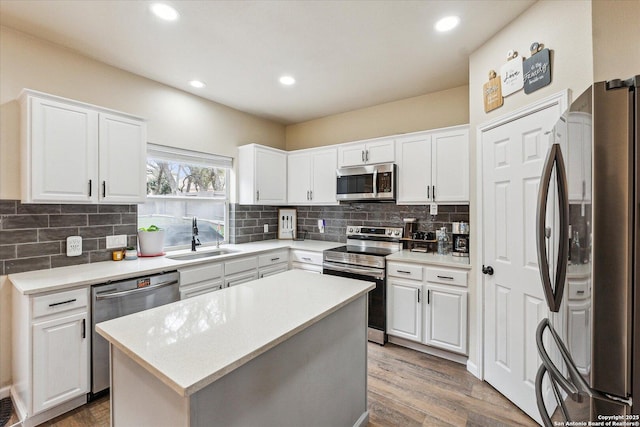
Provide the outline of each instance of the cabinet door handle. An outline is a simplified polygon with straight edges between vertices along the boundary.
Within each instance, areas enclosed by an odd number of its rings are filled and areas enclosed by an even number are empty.
[[[313,193],[311,189],[309,193],[310,193],[310,200],[313,200]]]
[[[418,291],[417,298],[418,296],[417,301],[419,304],[420,302],[420,295],[421,291],[419,288]]]
[[[445,276],[437,275],[438,278],[443,279],[453,280],[455,278],[450,276]]]
[[[437,199],[436,198],[435,184],[434,186],[433,184],[432,188],[433,200]]]
[[[430,304],[430,290],[428,290],[427,295],[428,299],[427,297],[427,304]]]
[[[309,190],[307,190],[306,197],[307,200],[309,200]]]
[[[102,184],[102,197],[105,198],[106,196],[106,181],[103,181]]]
[[[82,338],[85,339],[86,337],[86,319],[83,318],[82,321]]]
[[[76,301],[77,299],[74,298],[69,300],[58,302],[50,304],[49,303],[49,307],[60,306],[58,305],[68,304]]]
[[[430,197],[430,186],[427,186],[427,199],[431,198]]]
[[[364,164],[365,160],[365,152],[363,149],[361,152],[362,161]]]
[[[91,197],[92,195],[92,180],[90,179],[88,183],[88,196]]]
[[[259,191],[260,190],[256,191],[256,201],[259,201],[260,197],[259,196]]]
[[[366,150],[366,156],[365,156],[367,163],[369,160],[369,150]]]

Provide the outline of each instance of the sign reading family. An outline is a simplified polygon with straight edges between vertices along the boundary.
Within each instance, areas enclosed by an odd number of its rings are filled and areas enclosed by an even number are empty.
[[[550,53],[549,49],[543,49],[543,46],[536,42],[531,45],[531,57],[527,58],[523,63],[524,81],[524,90],[525,94],[529,94],[541,88],[550,84],[551,80],[551,70]]]

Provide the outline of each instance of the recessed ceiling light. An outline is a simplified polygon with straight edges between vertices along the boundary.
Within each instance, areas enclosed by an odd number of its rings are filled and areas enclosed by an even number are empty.
[[[150,6],[151,11],[157,16],[163,20],[172,21],[176,20],[179,16],[178,12],[172,7],[166,4],[162,3],[155,3]]]
[[[279,80],[281,84],[289,86],[295,84],[296,81],[295,80],[292,76],[286,75],[281,77],[280,78]]]
[[[198,80],[193,80],[189,82],[190,85],[195,88],[203,88],[207,85],[203,82]]]
[[[448,16],[439,20],[435,25],[435,29],[440,32],[444,32],[449,31],[456,27],[460,23],[460,18],[457,16]]]

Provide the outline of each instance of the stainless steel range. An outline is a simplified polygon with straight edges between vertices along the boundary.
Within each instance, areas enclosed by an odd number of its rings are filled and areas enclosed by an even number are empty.
[[[383,345],[386,341],[386,256],[401,250],[403,229],[396,227],[382,227],[346,226],[347,245],[324,251],[323,262],[323,274],[345,277],[373,282],[377,285],[368,295],[368,340]]]

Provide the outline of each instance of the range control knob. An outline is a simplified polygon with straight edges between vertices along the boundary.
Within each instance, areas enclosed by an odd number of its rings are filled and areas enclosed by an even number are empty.
[[[400,232],[399,230],[395,230],[394,233],[395,236],[400,236]]]
[[[352,233],[353,232],[353,228],[351,227],[349,227],[348,230],[349,233]]]
[[[392,230],[386,230],[386,234],[389,236],[393,235],[392,234]]]

